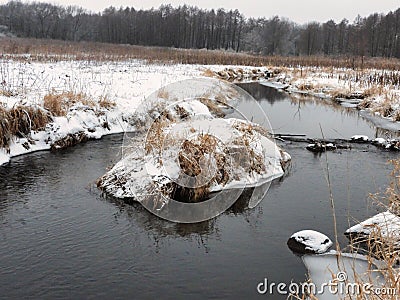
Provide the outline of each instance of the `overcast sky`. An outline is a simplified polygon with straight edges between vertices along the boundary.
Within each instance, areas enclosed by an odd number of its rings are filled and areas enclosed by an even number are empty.
[[[108,6],[123,7],[129,6],[138,9],[147,9],[153,7],[157,8],[162,4],[171,4],[175,7],[185,4],[194,5],[203,8],[214,8],[237,9],[247,17],[270,17],[276,15],[288,18],[296,22],[301,24],[313,21],[317,21],[324,22],[330,19],[337,21],[347,18],[348,20],[353,21],[357,15],[366,16],[374,12],[383,13],[395,10],[400,7],[400,0],[337,0],[333,1],[319,0],[204,0],[200,1],[190,0],[169,0],[165,1],[155,0],[59,0],[39,0],[42,2],[47,2],[66,5],[77,5],[96,12],[101,11]],[[9,1],[0,0],[0,3],[5,3]]]

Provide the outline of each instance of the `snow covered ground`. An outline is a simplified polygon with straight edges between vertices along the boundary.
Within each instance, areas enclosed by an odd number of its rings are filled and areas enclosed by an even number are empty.
[[[0,60],[0,106],[7,109],[20,105],[37,106],[43,107],[43,100],[46,95],[52,94],[56,95],[65,92],[82,93],[95,102],[99,102],[101,98],[106,98],[115,103],[115,107],[103,108],[98,106],[92,107],[78,103],[71,106],[65,116],[53,117],[54,121],[46,126],[44,130],[37,132],[32,132],[30,137],[17,138],[13,139],[8,149],[0,149],[0,165],[8,162],[11,157],[35,151],[50,149],[52,144],[70,134],[83,133],[90,138],[100,138],[102,135],[134,130],[136,121],[133,117],[133,114],[143,100],[153,92],[170,83],[190,78],[203,76],[206,67],[201,65],[157,64],[150,64],[145,61],[139,60],[97,62],[93,61],[73,61],[37,62],[29,61],[29,55],[24,62],[20,57],[16,60],[9,58]],[[246,71],[255,69],[251,67],[242,67]],[[206,66],[216,69],[221,66]],[[28,147],[24,147],[28,143]]]
[[[364,84],[352,84],[352,76],[342,79],[348,70],[336,70],[334,74],[317,68],[311,69],[299,75],[297,69],[286,69],[271,73],[271,68],[263,67],[259,68],[240,66],[161,64],[150,64],[142,60],[112,61],[73,61],[36,62],[30,61],[28,55],[24,61],[20,56],[14,61],[11,56],[0,60],[0,105],[7,109],[20,105],[39,106],[43,107],[43,99],[46,95],[66,92],[83,93],[96,103],[102,98],[106,98],[115,103],[115,107],[91,107],[77,103],[70,107],[65,116],[54,117],[52,123],[48,124],[44,130],[37,132],[32,132],[30,136],[13,139],[8,149],[0,148],[0,165],[9,161],[11,157],[34,151],[50,149],[55,142],[71,134],[83,134],[90,138],[99,138],[103,135],[133,130],[137,124],[132,115],[143,100],[154,91],[172,82],[195,77],[210,76],[210,71],[217,73],[223,69],[222,76],[241,77],[241,81],[264,80],[272,76],[272,81],[280,81],[279,89],[283,85],[288,91],[305,93],[322,97],[332,97],[333,92],[343,91],[346,93],[350,91],[355,95],[365,92],[368,86]],[[386,118],[393,119],[400,110],[399,98],[400,90],[395,86],[384,86],[380,94],[374,94],[368,98],[372,101],[366,109],[378,114],[382,115],[376,107],[388,105],[390,113]],[[387,98],[390,94],[390,105]]]
[[[96,102],[103,96],[116,104],[114,108],[92,108],[78,103],[70,108],[66,116],[55,117],[53,123],[47,125],[44,131],[32,132],[31,138],[34,142],[27,150],[23,145],[29,139],[25,138],[14,138],[8,150],[0,148],[0,165],[8,162],[11,157],[34,151],[50,149],[51,143],[72,133],[83,132],[90,138],[99,138],[104,135],[132,130],[135,124],[132,115],[143,99],[152,92],[169,83],[201,75],[203,71],[201,66],[195,65],[151,65],[142,61],[106,62],[69,61],[51,62],[25,62],[9,60],[0,60],[0,77],[1,81],[0,90],[0,105],[8,109],[20,105],[43,106],[43,99],[45,95],[66,92],[83,93]],[[108,126],[103,126],[106,121]]]

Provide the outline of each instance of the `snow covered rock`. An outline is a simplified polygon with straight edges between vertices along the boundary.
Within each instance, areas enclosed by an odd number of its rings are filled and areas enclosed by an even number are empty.
[[[376,146],[387,150],[398,151],[400,150],[400,141],[397,139],[391,139],[377,138],[373,140],[372,139],[371,143]]]
[[[385,147],[387,143],[386,139],[382,138],[374,138],[376,139],[372,140],[372,144],[383,147]]]
[[[307,145],[306,148],[308,151],[319,153],[327,151],[332,151],[337,149],[337,146],[332,143],[327,143],[327,144],[319,142],[315,142],[317,143],[312,143]]]
[[[364,135],[355,135],[351,137],[351,141],[361,143],[365,143],[369,141],[369,140],[368,136]]]
[[[400,141],[395,139],[392,139],[388,141],[386,145],[386,149],[398,151],[400,150]]]
[[[319,232],[312,230],[303,230],[293,234],[289,239],[287,243],[288,247],[294,252],[303,254],[308,253],[318,254],[326,252],[333,244],[331,240],[325,235]]]

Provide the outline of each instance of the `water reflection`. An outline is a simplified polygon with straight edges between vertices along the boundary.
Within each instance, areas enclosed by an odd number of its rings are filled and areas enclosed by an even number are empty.
[[[286,99],[288,94],[286,92],[268,87],[265,86],[258,83],[239,83],[238,86],[243,89],[249,93],[257,100],[265,100],[272,104]]]
[[[218,218],[196,223],[174,223],[157,217],[146,209],[139,203],[130,199],[123,200],[102,194],[101,195],[96,190],[95,186],[92,187],[92,193],[115,205],[120,212],[114,216],[117,218],[123,217],[143,229],[156,239],[169,236],[174,237],[194,237],[201,242],[209,235],[214,235],[218,233],[218,227],[217,223]],[[256,209],[249,208],[249,202],[254,192],[254,188],[245,188],[237,201],[227,210],[222,214],[229,216],[242,216],[251,226],[256,226],[257,222],[253,221],[262,216],[262,208]],[[275,182],[280,182],[284,179],[279,179]],[[229,196],[229,192],[225,195]]]
[[[349,139],[352,135],[359,134],[363,134],[373,138],[379,137],[388,138],[394,138],[400,136],[400,133],[384,128],[388,124],[380,123],[378,127],[357,110],[351,108],[347,108],[331,101],[309,96],[296,94],[290,94],[268,87],[255,83],[238,84],[239,86],[251,94],[258,101],[268,118],[275,133],[288,133],[307,134],[307,137],[314,138],[322,138],[320,126],[322,127],[322,131],[326,138],[338,138]],[[253,120],[257,122],[259,112],[259,108],[251,106],[251,102],[239,106],[239,110],[250,111],[254,116]]]

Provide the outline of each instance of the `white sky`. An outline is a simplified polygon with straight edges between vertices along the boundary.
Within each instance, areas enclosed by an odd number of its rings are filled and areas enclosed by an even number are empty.
[[[37,0],[39,1],[65,5],[78,5],[95,12],[102,11],[103,9],[112,5],[118,8],[121,6],[125,7],[128,6],[137,9],[145,9],[153,7],[157,8],[162,4],[171,4],[175,7],[185,4],[194,5],[203,8],[212,8],[237,9],[247,17],[271,17],[275,15],[288,18],[296,22],[301,24],[313,21],[318,21],[323,22],[332,19],[338,22],[344,18],[346,18],[352,22],[359,13],[362,16],[367,16],[372,13],[386,13],[400,8],[400,0],[293,0],[204,0],[200,1],[190,0],[168,0],[164,1],[156,0],[55,0]],[[0,0],[2,4],[8,2],[7,0]]]

